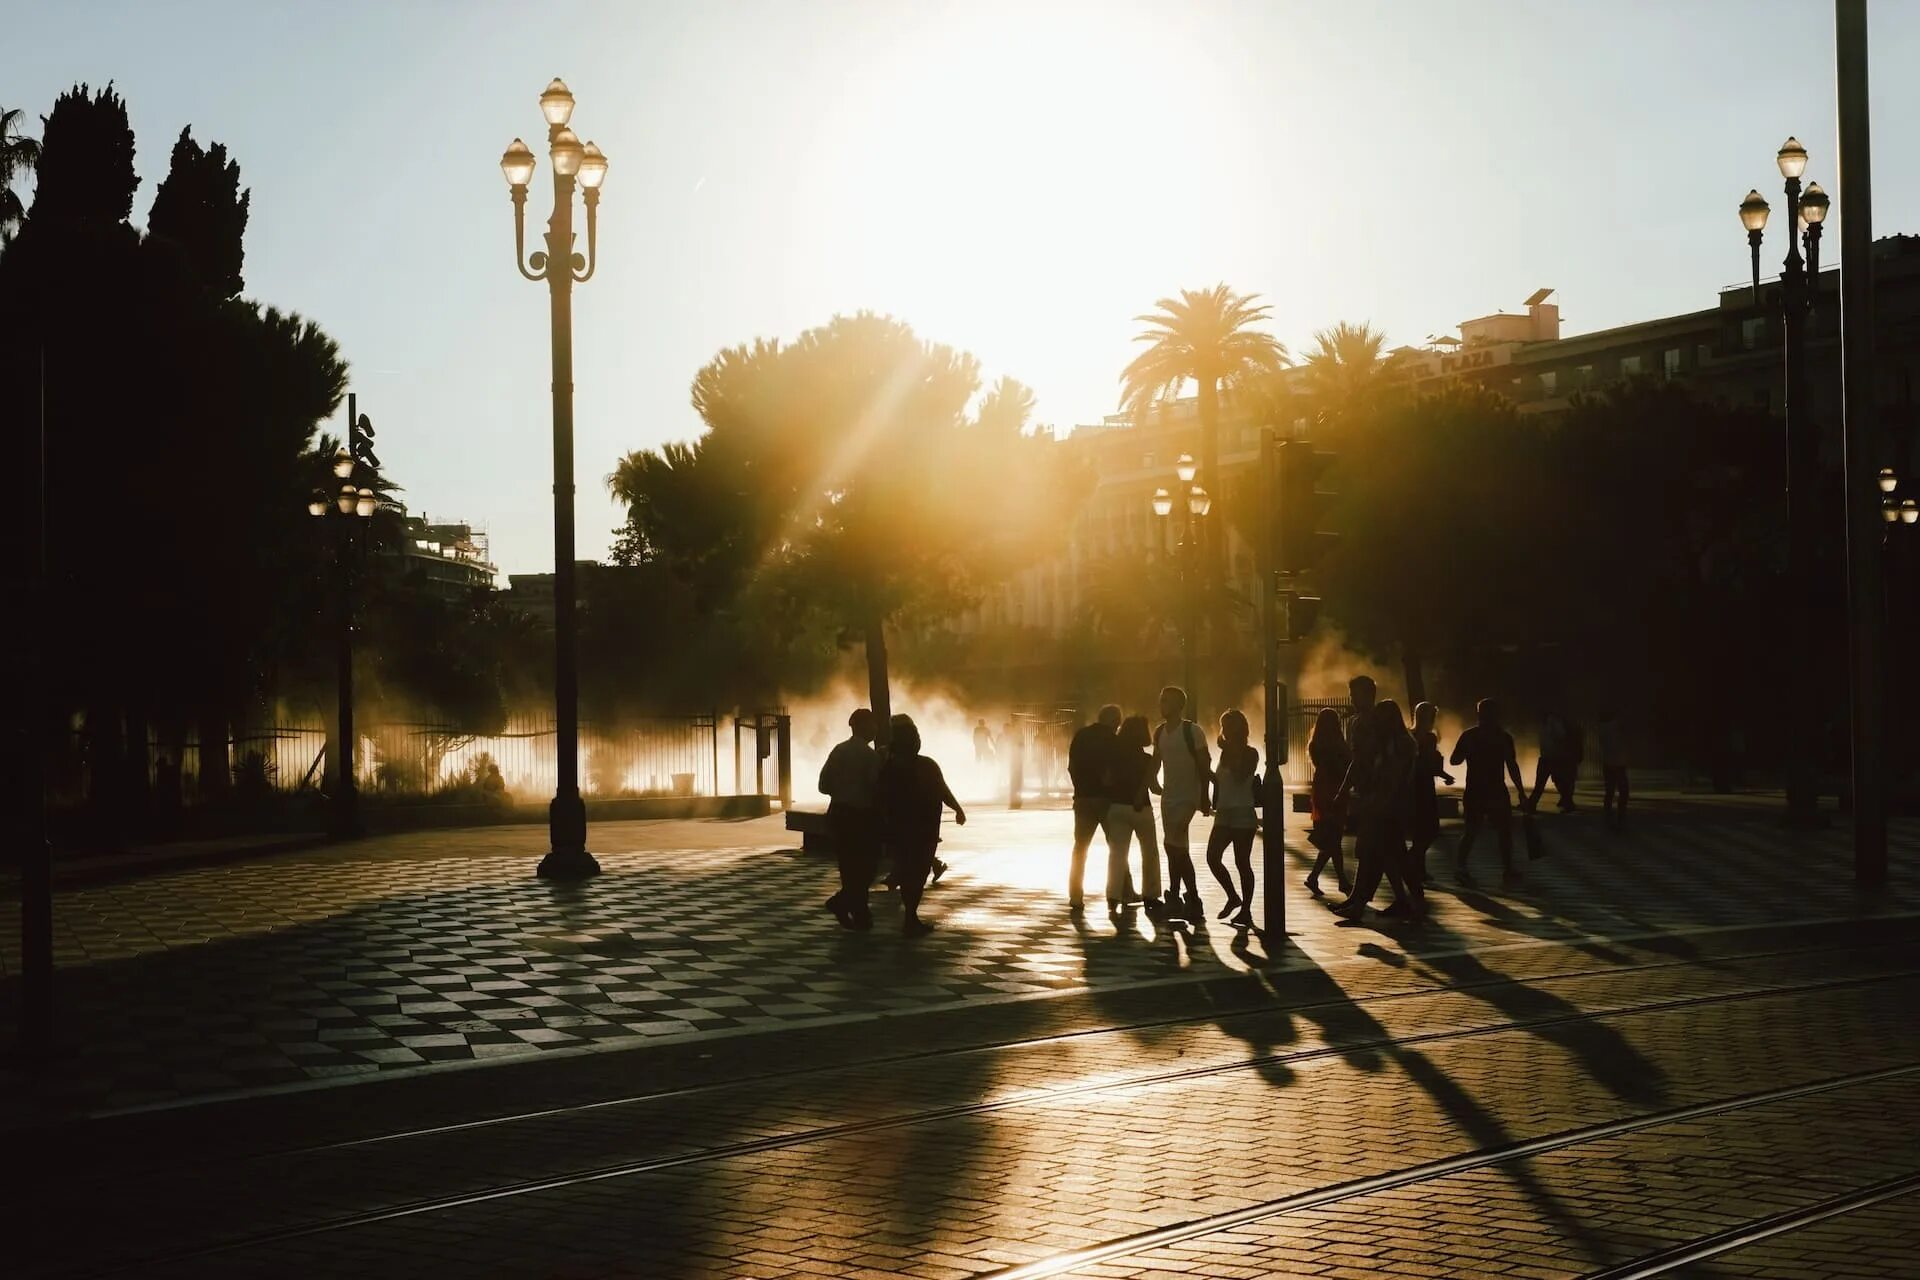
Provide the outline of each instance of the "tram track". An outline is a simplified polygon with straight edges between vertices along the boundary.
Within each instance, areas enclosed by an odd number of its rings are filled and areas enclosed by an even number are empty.
[[[986,1101],[931,1108],[602,1165],[388,1205],[107,1264],[82,1274],[105,1274],[233,1252],[610,1180],[661,1172],[864,1135],[956,1120],[1116,1090],[1144,1088],[1284,1064],[1295,1064],[1356,1053],[1465,1040],[1597,1020],[1647,1015],[1875,985],[1920,976],[1920,969],[1908,968],[1872,974],[1764,985],[1743,990],[1667,998],[1598,1009],[1570,1011],[1459,1028],[1373,1038],[1199,1066],[1029,1090]],[[1918,1064],[1756,1095],[1725,1104],[1703,1104],[1588,1128],[1593,1138],[1843,1086],[1920,1070]],[[1415,1167],[1431,1178],[1503,1159],[1515,1159],[1588,1138],[1543,1139]],[[1340,1198],[1404,1184],[1413,1171],[1403,1171],[1401,1183],[1370,1179],[1350,1185]],[[1129,1247],[1100,1258],[1155,1248],[1160,1232],[1113,1243]],[[1195,1229],[1181,1239],[1257,1219],[1223,1215],[1216,1225]],[[428,1136],[467,1129],[467,1125],[419,1130],[411,1136]],[[1266,1216],[1290,1211],[1291,1199],[1268,1203]],[[1059,1270],[1008,1272],[1010,1276],[1060,1274]],[[1101,1260],[1076,1254],[1071,1267]],[[1419,993],[1392,993],[1397,997],[1444,994],[1430,989]],[[568,1109],[553,1109],[530,1116],[552,1116]],[[1298,1011],[1295,1007],[1262,1010],[1268,1013]]]
[[[1624,976],[1703,967],[1700,957],[1622,965],[1602,965],[1521,977],[1504,976],[1490,980],[1289,1004],[1277,1002],[1077,1029],[1060,1033],[898,1053],[770,1071],[752,1076],[750,1083],[757,1089],[823,1075],[1030,1050],[1049,1046],[1186,1026],[1233,1023],[1280,1014],[1307,1014],[1337,1008],[1364,1008],[1513,987],[1533,988],[1588,978]],[[333,1151],[357,1150],[376,1146],[640,1106],[694,1099],[739,1088],[749,1080],[729,1079],[561,1106],[250,1153],[247,1160],[262,1160]],[[1848,944],[1771,949],[1710,957],[1712,963],[1726,967],[1789,957],[1900,949],[1910,944],[1880,940]],[[1252,1065],[1280,1059],[1262,1058],[1233,1065]]]

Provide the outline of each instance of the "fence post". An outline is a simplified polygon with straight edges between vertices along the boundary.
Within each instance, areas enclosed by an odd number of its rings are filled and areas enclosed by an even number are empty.
[[[792,773],[791,714],[781,713],[776,715],[776,731],[778,796],[782,809],[786,810],[792,808]]]

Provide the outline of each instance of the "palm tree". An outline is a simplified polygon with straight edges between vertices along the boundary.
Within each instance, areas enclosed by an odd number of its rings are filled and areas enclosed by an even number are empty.
[[[10,242],[26,211],[26,207],[13,187],[14,182],[37,165],[40,153],[40,141],[18,132],[23,116],[22,109],[0,109],[0,245]]]
[[[1398,355],[1384,353],[1385,335],[1367,324],[1342,322],[1316,333],[1314,349],[1306,357],[1304,384],[1316,415],[1333,426],[1373,411],[1395,386],[1402,362]]]
[[[1182,290],[1179,297],[1159,299],[1156,311],[1135,318],[1148,327],[1135,338],[1149,345],[1123,370],[1121,407],[1141,420],[1152,409],[1176,398],[1190,379],[1195,384],[1200,432],[1198,482],[1211,491],[1222,518],[1211,521],[1214,528],[1224,528],[1223,491],[1218,469],[1218,422],[1221,397],[1269,376],[1291,362],[1285,347],[1272,336],[1252,327],[1269,319],[1270,308],[1258,303],[1258,295],[1235,293],[1223,283],[1206,290]],[[1227,635],[1220,590],[1224,577],[1226,538],[1211,537],[1207,565],[1212,634],[1216,652]]]

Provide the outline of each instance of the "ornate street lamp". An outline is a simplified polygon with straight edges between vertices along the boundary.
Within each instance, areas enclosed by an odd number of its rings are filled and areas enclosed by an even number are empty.
[[[1805,343],[1806,321],[1817,295],[1821,230],[1831,202],[1816,182],[1801,189],[1809,155],[1797,139],[1790,137],[1777,152],[1776,162],[1784,183],[1789,244],[1777,293],[1784,338],[1785,367],[1783,405],[1787,446],[1787,515],[1793,600],[1786,611],[1789,620],[1788,650],[1807,672],[1816,671],[1815,646],[1817,531],[1814,524],[1813,493],[1819,473],[1818,438],[1808,412]],[[1815,742],[1820,738],[1819,701],[1813,689],[1805,685],[1788,690],[1790,742],[1786,792],[1789,824],[1802,826],[1818,825]],[[1760,299],[1759,250],[1771,208],[1755,188],[1740,203],[1739,214],[1752,254],[1753,297],[1757,308]]]
[[[348,440],[337,451],[331,463],[332,476],[342,482],[335,494],[316,491],[306,505],[310,516],[331,520],[336,526],[337,654],[336,789],[331,828],[335,837],[348,838],[361,834],[357,806],[356,741],[353,714],[353,668],[352,647],[353,611],[352,550],[355,532],[373,515],[379,503],[372,487],[379,463],[371,445],[375,434],[369,418],[357,412],[357,395],[348,394]]]
[[[1185,690],[1191,714],[1198,716],[1197,683],[1197,659],[1194,631],[1197,606],[1197,584],[1204,567],[1199,563],[1199,547],[1194,521],[1210,511],[1211,498],[1205,489],[1193,483],[1198,470],[1191,455],[1182,453],[1176,461],[1175,472],[1184,499],[1181,503],[1182,521],[1179,555],[1180,572],[1187,597],[1182,622]],[[1156,517],[1170,518],[1176,501],[1165,487],[1155,489],[1150,505]]]
[[[609,161],[594,142],[582,142],[569,126],[575,98],[558,77],[540,95],[539,104],[547,124],[554,199],[542,250],[526,255],[524,244],[525,204],[536,162],[532,150],[517,137],[499,161],[511,191],[514,212],[516,265],[526,279],[547,283],[550,295],[554,490],[555,605],[556,789],[550,808],[550,850],[539,865],[538,874],[549,878],[582,878],[599,873],[599,865],[586,848],[586,814],[578,783],[578,738],[571,307],[572,286],[592,278],[597,258],[597,208]],[[574,251],[573,196],[576,184],[583,190],[588,250],[584,256]]]

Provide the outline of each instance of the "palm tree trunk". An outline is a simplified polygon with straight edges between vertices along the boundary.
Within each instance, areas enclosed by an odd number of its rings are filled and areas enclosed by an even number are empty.
[[[1233,646],[1226,612],[1223,586],[1226,574],[1227,526],[1224,509],[1224,486],[1219,467],[1218,380],[1208,375],[1198,380],[1197,406],[1201,433],[1198,483],[1209,492],[1213,504],[1206,521],[1202,582],[1208,651],[1217,664]],[[1190,706],[1190,713],[1198,718],[1202,710],[1197,706]]]
[[[884,747],[889,740],[890,718],[890,699],[887,652],[884,634],[884,617],[877,608],[868,612],[865,624],[865,649],[868,667],[870,707],[876,717],[876,744]]]

